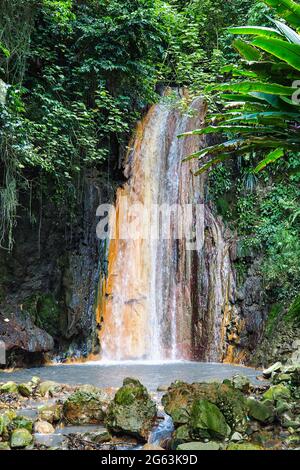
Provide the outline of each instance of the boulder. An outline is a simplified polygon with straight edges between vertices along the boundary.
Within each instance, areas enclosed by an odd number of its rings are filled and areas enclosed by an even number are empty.
[[[53,434],[55,431],[54,427],[49,422],[45,421],[40,421],[40,420],[36,422],[34,426],[34,432],[40,434]]]
[[[248,415],[252,418],[262,423],[268,423],[274,420],[274,410],[273,406],[267,403],[267,404],[251,398],[247,400],[248,408]]]
[[[28,446],[32,443],[33,439],[33,438],[30,432],[26,429],[17,429],[12,432],[11,437],[10,444],[11,448],[24,448]]]
[[[16,383],[12,381],[10,381],[4,384],[0,387],[0,393],[17,393],[18,391],[18,387]]]
[[[39,394],[43,397],[50,396],[48,395],[53,396],[53,394],[58,392],[60,391],[62,387],[61,384],[59,384],[53,381],[44,381],[39,384],[38,389]]]
[[[189,423],[190,433],[192,437],[201,439],[210,438],[223,439],[227,437],[230,433],[230,428],[226,422],[225,418],[217,406],[213,404],[206,400],[195,400],[192,407],[190,417]]]
[[[243,438],[242,434],[238,433],[239,432],[234,432],[231,437],[230,440],[233,442],[239,442],[243,440]]]
[[[114,433],[119,434],[131,435],[141,440],[147,440],[157,415],[157,410],[156,405],[149,395],[146,388],[136,379],[128,378],[124,380],[123,385],[117,392],[113,400],[108,407],[106,422],[109,430]]]
[[[33,392],[33,390],[30,384],[22,383],[18,385],[18,391],[23,397],[27,397],[27,398],[31,396]]]
[[[272,375],[272,373],[281,371],[282,367],[282,363],[281,362],[277,362],[271,366],[263,371],[263,376],[266,378],[270,378]]]
[[[244,431],[246,425],[247,407],[246,399],[240,391],[228,384],[212,383],[202,383],[188,384],[180,382],[176,382],[169,388],[168,393],[163,396],[162,403],[166,413],[172,417],[175,426],[188,423],[190,418],[191,409],[195,400],[204,399],[217,406],[224,416],[226,421],[230,428],[240,432]]]
[[[177,450],[184,451],[217,451],[221,449],[221,445],[217,442],[212,441],[207,443],[201,442],[187,442],[189,443],[180,444],[177,448]]]
[[[33,429],[33,421],[29,418],[25,416],[16,416],[10,420],[9,425],[9,429],[12,430],[21,429],[25,429],[29,432],[31,433]]]
[[[63,414],[64,418],[67,423],[75,425],[96,424],[100,424],[104,422],[105,415],[105,411],[107,407],[107,401],[103,397],[101,393],[96,393],[86,392],[78,390],[71,395],[65,402],[63,406]]]
[[[287,399],[291,398],[291,393],[289,389],[284,385],[282,384],[277,384],[279,385],[274,385],[269,388],[263,395],[264,400],[267,400],[276,401],[280,399]]]
[[[62,418],[62,405],[55,403],[56,404],[49,405],[45,405],[38,408],[38,413],[39,419],[43,420],[41,421],[46,421],[52,424],[54,423],[58,423]]]

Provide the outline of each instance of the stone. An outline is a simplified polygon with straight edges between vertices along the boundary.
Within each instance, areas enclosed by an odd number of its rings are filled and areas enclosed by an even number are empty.
[[[56,404],[49,405],[45,405],[41,407],[38,408],[38,416],[42,421],[46,421],[52,424],[54,423],[58,423],[62,418],[62,405],[55,403]]]
[[[244,393],[248,393],[249,391],[251,386],[249,378],[243,375],[236,374],[230,381],[230,382],[233,387],[234,388],[239,390]]]
[[[164,449],[162,447],[148,443],[149,444],[145,444],[141,450],[154,451],[164,451]]]
[[[30,432],[26,429],[17,429],[12,432],[10,442],[11,448],[24,448],[28,446],[32,443],[33,439],[33,438]]]
[[[34,376],[33,376],[30,381],[33,386],[36,387],[41,383],[41,381],[40,377]]]
[[[106,430],[102,430],[100,431],[89,433],[85,433],[84,436],[85,437],[89,438],[87,439],[95,443],[100,444],[107,442],[109,442],[112,438],[111,434]]]
[[[202,442],[190,442],[182,444],[180,444],[177,448],[177,450],[184,451],[217,451],[221,449],[221,447],[220,443],[212,441],[206,443]]]
[[[12,381],[10,381],[4,384],[0,387],[0,393],[17,393],[18,391],[18,387],[16,383]]]
[[[279,385],[274,385],[269,388],[263,395],[263,399],[265,400],[269,400],[276,401],[280,399],[288,399],[291,397],[291,393],[289,389],[284,385],[282,384],[277,384]]]
[[[137,379],[128,378],[124,380],[123,385],[117,392],[113,400],[108,407],[106,423],[110,432],[117,434],[126,434],[131,435],[141,440],[147,440],[156,418],[157,414],[157,410],[155,402],[152,400],[146,389]]]
[[[23,397],[27,397],[27,398],[31,396],[33,391],[31,386],[30,385],[25,383],[22,383],[18,385],[18,391]]]
[[[0,451],[4,451],[11,450],[9,444],[6,442],[0,442]]]
[[[55,393],[60,391],[61,389],[61,385],[53,381],[43,381],[45,382],[41,382],[38,388],[38,393],[39,391],[40,395],[44,397],[49,395],[51,396]]]
[[[172,417],[175,426],[188,423],[193,402],[197,399],[205,399],[217,406],[224,416],[228,425],[233,429],[239,432],[243,432],[246,426],[247,406],[246,399],[242,393],[227,383],[223,384],[213,382],[211,383],[201,383],[189,384],[181,382],[176,382],[170,386],[169,390],[162,398],[162,403],[166,413]]]
[[[281,362],[277,362],[271,366],[263,371],[263,375],[265,378],[269,378],[271,377],[273,372],[278,372],[280,371],[282,367],[282,363]]]
[[[11,430],[18,429],[25,429],[29,432],[31,433],[33,429],[33,421],[29,418],[25,416],[18,416],[20,415],[16,416],[10,420],[9,427]]]
[[[250,397],[247,401],[248,407],[248,415],[252,418],[258,421],[263,423],[267,423],[273,421],[274,417],[274,410],[273,406],[272,406],[251,398]]]
[[[231,441],[234,442],[239,442],[243,440],[243,438],[242,434],[238,433],[239,432],[234,432],[231,437]]]
[[[188,425],[181,425],[176,429],[174,433],[173,438],[178,441],[186,441],[190,440],[190,430]]]
[[[261,451],[265,449],[261,446],[247,442],[242,442],[244,443],[231,443],[228,445],[226,450],[229,451]]]
[[[192,407],[191,412],[189,423],[190,431],[192,436],[198,438],[207,438],[211,437],[215,438],[220,439],[226,438],[230,433],[230,428],[226,422],[225,418],[217,406],[213,404],[206,400],[195,400]]]
[[[49,422],[45,421],[37,421],[34,426],[34,432],[40,434],[53,434],[55,431],[54,427]]]
[[[68,399],[64,402],[63,407],[63,414],[65,421],[69,424],[77,425],[94,424],[100,424],[104,422],[105,415],[105,411],[107,406],[107,402],[103,400],[101,394],[86,392],[78,390],[68,397]]]
[[[169,385],[160,385],[157,387],[157,391],[160,392],[167,392],[169,387]]]

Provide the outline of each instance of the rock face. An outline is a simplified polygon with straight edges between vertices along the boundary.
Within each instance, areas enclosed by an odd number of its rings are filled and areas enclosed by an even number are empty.
[[[81,391],[79,390],[71,395],[65,402],[63,406],[63,416],[67,423],[75,425],[96,424],[104,423],[105,412],[107,405],[107,397],[100,393],[94,393]]]
[[[106,424],[112,433],[121,434],[126,434],[134,436],[142,440],[146,441],[148,437],[155,420],[157,413],[156,405],[149,395],[146,389],[137,379],[128,378],[124,380],[123,385],[118,391],[109,406],[107,412]]]
[[[9,352],[15,350],[27,353],[41,353],[53,350],[54,346],[54,340],[50,335],[43,330],[35,326],[29,316],[25,314],[21,316],[21,314],[16,316],[5,318],[0,313],[0,341],[3,341],[6,347],[6,351]]]

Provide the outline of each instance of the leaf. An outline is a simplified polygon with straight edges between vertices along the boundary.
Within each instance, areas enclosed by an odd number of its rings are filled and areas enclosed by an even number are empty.
[[[287,25],[278,20],[274,20],[270,18],[274,23],[277,27],[283,34],[291,43],[300,45],[300,38],[299,34]]]
[[[233,47],[247,60],[253,61],[257,61],[261,59],[261,54],[257,49],[247,42],[240,39],[238,39],[233,42]]]
[[[256,26],[240,26],[242,27],[238,27],[228,28],[229,33],[234,34],[247,35],[251,35],[280,38],[282,36],[276,29],[272,28]]]
[[[276,161],[283,156],[284,156],[285,153],[283,148],[278,148],[268,154],[266,158],[260,162],[254,170],[254,173],[258,173],[262,170],[268,165],[275,162]]]
[[[300,26],[300,5],[297,3],[291,0],[264,0],[266,4],[275,9],[281,17],[288,21],[292,25],[297,27]]]
[[[218,157],[208,161],[208,162],[201,166],[194,174],[196,176],[198,176],[206,171],[213,166],[214,166],[222,162],[231,158],[231,154],[225,154],[218,156]]]
[[[257,38],[251,43],[254,45],[282,60],[283,60],[294,68],[300,71],[300,45],[292,44],[282,40],[274,39],[261,38]]]
[[[250,93],[251,92],[260,92],[272,94],[276,95],[291,96],[295,92],[294,88],[281,85],[277,84],[263,82],[253,81],[242,81],[244,82],[232,83],[226,83],[215,86],[207,87],[208,90],[226,90],[234,92]]]
[[[202,129],[198,129],[178,135],[178,138],[187,137],[195,135],[203,135],[224,132],[235,132],[239,133],[248,132],[256,133],[263,132],[268,133],[276,131],[276,127],[256,126],[257,127],[252,126],[234,125],[220,125],[216,126],[208,126]]]

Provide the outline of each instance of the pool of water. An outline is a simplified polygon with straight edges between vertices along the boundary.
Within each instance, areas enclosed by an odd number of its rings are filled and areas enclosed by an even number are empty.
[[[14,372],[1,375],[0,381],[5,381],[12,380],[19,383],[28,381],[33,376],[38,376],[43,380],[52,380],[60,383],[64,383],[73,385],[80,384],[90,384],[101,387],[121,387],[124,378],[129,377],[133,377],[137,378],[151,391],[155,391],[158,386],[169,385],[176,380],[185,381],[189,383],[207,381],[221,381],[236,374],[242,374],[248,376],[253,383],[256,383],[256,377],[261,373],[254,369],[240,366],[212,363],[182,362],[148,363],[150,362],[136,362],[112,363],[90,362],[85,364],[57,365],[25,369],[18,370]]]

